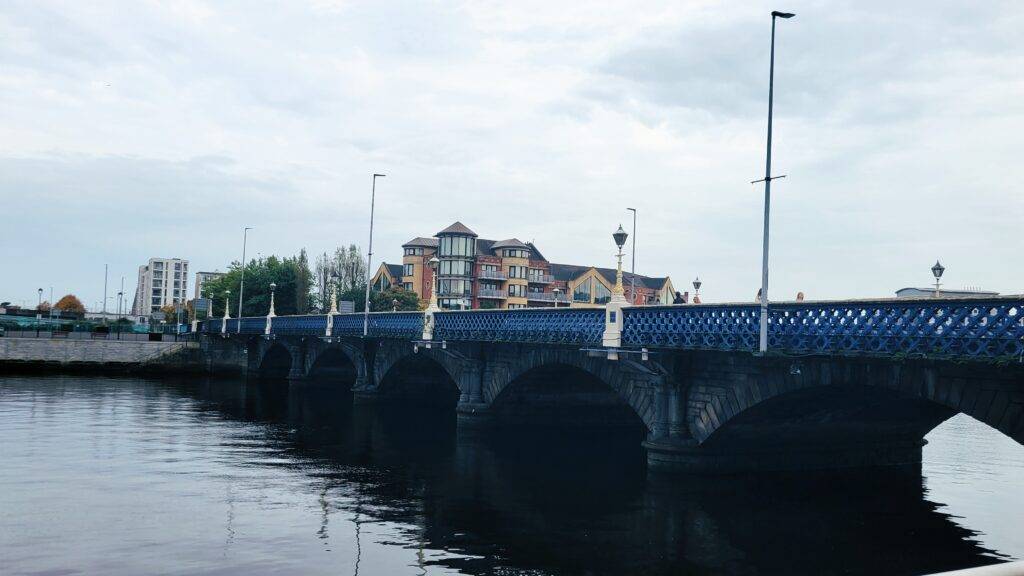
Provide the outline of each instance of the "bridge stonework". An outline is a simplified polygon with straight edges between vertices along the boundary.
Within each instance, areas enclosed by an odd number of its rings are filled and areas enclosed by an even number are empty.
[[[299,382],[316,377],[349,387],[359,401],[426,400],[454,407],[460,428],[512,425],[529,426],[545,417],[554,425],[628,425],[645,432],[648,463],[652,468],[716,473],[750,470],[780,470],[920,464],[925,434],[949,417],[964,412],[1024,445],[1024,308],[1017,299],[984,304],[969,302],[851,304],[839,311],[820,307],[781,309],[771,355],[753,354],[757,308],[734,310],[724,307],[640,307],[626,314],[622,349],[611,355],[599,348],[601,317],[586,310],[561,313],[530,311],[446,312],[438,318],[432,342],[420,342],[421,318],[409,313],[371,315],[369,337],[363,338],[361,317],[334,316],[332,336],[327,336],[325,317],[275,318],[272,335],[245,331],[259,323],[249,319],[233,324],[238,333],[219,334],[219,323],[206,329],[201,346],[208,370]]]

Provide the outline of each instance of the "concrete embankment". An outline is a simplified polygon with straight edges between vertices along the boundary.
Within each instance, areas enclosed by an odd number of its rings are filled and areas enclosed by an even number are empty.
[[[0,338],[0,372],[30,370],[120,372],[198,372],[204,369],[196,342],[165,342],[31,338]]]

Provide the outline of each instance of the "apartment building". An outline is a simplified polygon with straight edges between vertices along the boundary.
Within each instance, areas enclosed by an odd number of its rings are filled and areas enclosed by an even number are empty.
[[[139,267],[138,281],[131,314],[139,316],[147,316],[153,312],[159,311],[163,306],[173,306],[178,303],[184,303],[187,299],[188,260],[176,258],[151,258],[147,264]]]
[[[199,271],[196,274],[193,299],[198,299],[208,297],[210,296],[203,294],[203,284],[207,281],[222,277],[227,273],[215,272],[207,272]]]
[[[378,289],[398,286],[416,293],[425,305],[435,285],[435,277],[429,261],[436,256],[438,262],[436,282],[439,306],[446,309],[515,308],[565,306],[601,306],[609,300],[615,280],[615,269],[550,263],[534,244],[513,238],[502,240],[483,239],[461,222],[456,222],[431,237],[417,237],[404,244],[402,265],[382,263],[373,277],[373,286]],[[674,291],[670,279],[636,276],[636,294],[631,293],[632,277],[627,273],[623,277],[627,300],[639,304],[671,304]]]

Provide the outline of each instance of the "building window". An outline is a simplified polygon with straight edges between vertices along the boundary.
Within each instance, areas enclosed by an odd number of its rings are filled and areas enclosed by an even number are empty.
[[[509,296],[514,297],[526,297],[526,286],[518,284],[509,284],[508,290]]]
[[[481,264],[481,272],[499,272],[499,267],[495,264]]]
[[[574,288],[573,293],[573,300],[576,302],[587,303],[591,302],[591,288],[592,278],[588,278]]]
[[[605,304],[611,300],[611,293],[602,283],[595,281],[594,284],[594,302],[597,304]]]
[[[508,258],[517,258],[528,259],[530,255],[529,250],[515,249],[504,249],[503,252],[503,257]]]
[[[403,269],[403,275],[406,276],[413,276],[414,274],[414,264],[409,263],[411,264],[404,264]]]
[[[455,279],[443,279],[439,281],[439,295],[452,296],[468,296],[472,294],[472,285],[469,280]]]
[[[509,266],[508,275],[509,278],[527,279],[527,271],[528,270],[526,266]]]
[[[403,284],[403,289],[407,291],[412,292],[413,290],[413,283],[409,282],[407,282]]]
[[[508,309],[522,309],[526,307],[526,305],[522,304],[511,304],[511,303],[507,305]]]
[[[472,262],[467,260],[442,260],[439,264],[439,274],[445,276],[470,276],[472,269]]]
[[[459,236],[445,236],[440,238],[439,243],[439,254],[441,257],[448,256],[455,256],[470,257],[475,255],[475,239],[471,237]]]
[[[420,256],[424,254],[424,249],[415,247],[404,248],[404,255],[409,256]]]

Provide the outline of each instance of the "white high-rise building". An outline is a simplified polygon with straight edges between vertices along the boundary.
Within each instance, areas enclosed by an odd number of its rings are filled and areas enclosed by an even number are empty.
[[[147,265],[140,266],[136,292],[132,310],[132,314],[138,316],[147,316],[153,312],[159,311],[163,306],[173,306],[178,303],[183,303],[187,301],[188,260],[176,258],[151,258]]]

